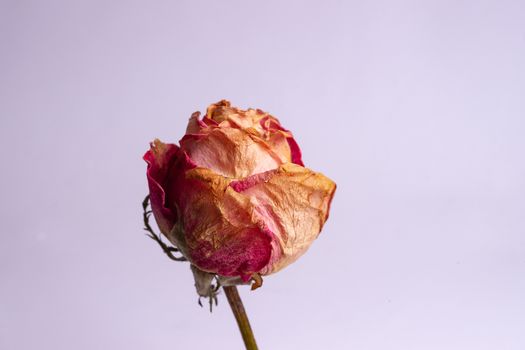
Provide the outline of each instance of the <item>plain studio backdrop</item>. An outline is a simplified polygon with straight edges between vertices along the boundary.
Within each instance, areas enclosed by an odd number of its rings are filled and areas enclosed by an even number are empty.
[[[0,185],[0,349],[243,349],[237,326],[223,294],[214,313],[198,306],[189,265],[170,261],[143,232],[140,203],[148,191],[142,157],[152,139],[178,142],[191,113],[224,98],[243,108],[254,107],[269,111],[294,133],[303,151],[306,166],[329,176],[338,184],[330,218],[318,240],[297,263],[266,279],[263,288],[253,292],[240,289],[261,349],[477,349],[525,349],[525,1],[39,1],[1,0],[0,5],[0,151],[3,162]]]

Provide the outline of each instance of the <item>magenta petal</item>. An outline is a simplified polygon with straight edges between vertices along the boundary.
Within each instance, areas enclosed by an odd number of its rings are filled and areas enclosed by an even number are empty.
[[[229,185],[237,192],[242,192],[260,183],[268,180],[276,172],[274,169],[269,171],[253,175],[245,178],[241,180],[233,181]]]
[[[176,160],[179,149],[175,144],[164,144],[156,139],[151,145],[151,149],[145,153],[143,159],[148,163],[147,172],[147,177],[150,193],[150,201],[152,210],[158,225],[162,233],[168,234],[174,224],[177,220],[177,215],[168,205],[166,199],[166,188],[168,180],[167,176],[170,168]]]
[[[300,149],[297,143],[294,138],[287,138],[287,141],[291,151],[291,157],[292,163],[294,163],[301,166],[305,166],[302,160],[302,154]]]
[[[252,274],[259,271],[268,264],[271,254],[271,233],[257,228],[252,228],[244,231],[242,235],[238,235],[235,239],[230,240],[218,250],[206,242],[199,244],[191,253],[191,261],[200,268],[206,271],[212,271],[224,276],[240,276],[245,281],[249,280]]]

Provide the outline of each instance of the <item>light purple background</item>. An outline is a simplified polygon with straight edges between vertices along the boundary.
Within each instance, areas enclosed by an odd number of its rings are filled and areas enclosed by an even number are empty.
[[[223,295],[213,315],[198,306],[189,266],[170,262],[143,233],[140,203],[147,191],[143,155],[151,139],[178,141],[192,112],[225,97],[240,107],[258,107],[274,113],[296,136],[303,150],[306,165],[333,178],[339,185],[325,231],[300,261],[267,280],[257,292],[241,291],[261,349],[498,349],[525,349],[525,2],[521,1],[143,1],[0,1],[0,151],[3,162],[0,185],[0,349],[242,349],[242,341]]]

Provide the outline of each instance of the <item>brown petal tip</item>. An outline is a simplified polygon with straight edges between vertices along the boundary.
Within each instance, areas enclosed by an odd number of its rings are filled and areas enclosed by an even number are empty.
[[[251,291],[255,290],[259,288],[263,285],[263,280],[261,276],[257,273],[254,273],[251,278],[253,282],[251,286]]]

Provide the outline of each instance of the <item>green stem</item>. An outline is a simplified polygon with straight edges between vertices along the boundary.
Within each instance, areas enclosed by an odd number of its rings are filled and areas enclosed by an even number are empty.
[[[240,297],[236,286],[224,286],[223,288],[227,297],[229,303],[235,317],[238,325],[247,350],[258,350],[258,348],[245,310],[242,301]]]

